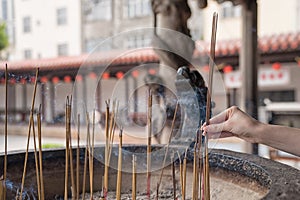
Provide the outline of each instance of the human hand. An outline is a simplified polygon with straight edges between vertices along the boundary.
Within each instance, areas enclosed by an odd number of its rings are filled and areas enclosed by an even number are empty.
[[[234,106],[227,109],[221,113],[214,117],[210,119],[209,124],[209,125],[204,124],[201,128],[204,132],[204,135],[208,134],[209,139],[210,138],[222,138],[226,137],[235,136],[245,140],[253,143],[257,142],[257,137],[256,139],[255,135],[260,124],[261,123],[251,117],[247,114],[239,109],[238,107]]]

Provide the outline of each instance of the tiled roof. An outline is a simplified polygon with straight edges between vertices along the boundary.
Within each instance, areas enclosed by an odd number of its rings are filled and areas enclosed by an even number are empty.
[[[90,55],[88,54],[84,54],[77,56],[60,57],[56,58],[42,59],[8,62],[9,69],[13,71],[19,71],[32,70],[38,67],[42,70],[53,70],[76,69],[82,66],[101,65],[105,66],[110,64],[119,66],[122,65],[129,65],[138,63],[157,62],[159,61],[157,56],[151,48],[146,48],[140,49],[121,51],[115,51],[96,53]],[[300,32],[295,33],[281,34],[278,35],[266,36],[260,38],[258,43],[259,51],[263,54],[270,54],[276,52],[281,52],[296,51],[300,50]],[[241,41],[237,39],[235,40],[230,40],[218,41],[216,47],[216,57],[223,57],[237,55],[240,51]],[[198,57],[209,53],[210,45],[208,42],[200,41],[196,41],[196,49],[194,53],[194,57]],[[0,63],[0,68],[4,69],[5,62]]]

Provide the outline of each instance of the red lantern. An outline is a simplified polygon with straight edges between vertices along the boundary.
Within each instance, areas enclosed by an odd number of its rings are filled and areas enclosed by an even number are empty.
[[[206,64],[203,68],[204,71],[207,72],[209,71],[209,66],[207,65]]]
[[[139,72],[137,70],[133,70],[135,71],[131,71],[133,72],[131,73],[134,78],[137,78],[139,76]]]
[[[26,84],[26,79],[25,78],[21,78],[20,83],[22,84]]]
[[[281,68],[281,64],[278,62],[276,62],[272,64],[272,68],[275,70],[280,70]]]
[[[123,78],[124,74],[123,72],[117,72],[116,75],[117,78],[119,79]]]
[[[52,82],[55,84],[56,84],[60,81],[59,77],[55,76],[52,78]]]
[[[224,73],[229,73],[233,71],[233,67],[230,65],[228,65],[224,67],[223,70]]]
[[[48,79],[46,76],[42,76],[44,77],[41,77],[40,81],[42,82],[40,83],[45,83],[49,80]]]
[[[83,79],[82,75],[78,75],[75,77],[76,81],[81,82]]]
[[[149,74],[154,75],[156,74],[156,70],[154,69],[149,69],[149,72],[148,70]]]
[[[31,84],[32,83],[35,83],[35,77],[33,75],[30,79]]]
[[[94,79],[98,78],[97,77],[96,73],[92,72],[89,74],[90,79],[91,78]]]
[[[15,78],[11,78],[10,80],[9,78],[9,83],[14,84],[16,83],[16,79]]]
[[[71,76],[68,75],[64,77],[64,82],[66,83],[70,83],[72,80]]]
[[[110,78],[110,74],[108,72],[104,72],[102,75],[102,78],[105,79],[109,79]]]

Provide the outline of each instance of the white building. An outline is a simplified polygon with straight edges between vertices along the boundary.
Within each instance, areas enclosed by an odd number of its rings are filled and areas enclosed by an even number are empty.
[[[15,47],[11,54],[10,60],[36,59],[41,58],[48,58],[60,56],[79,55],[81,52],[81,34],[80,0],[74,0],[14,0],[15,43]]]

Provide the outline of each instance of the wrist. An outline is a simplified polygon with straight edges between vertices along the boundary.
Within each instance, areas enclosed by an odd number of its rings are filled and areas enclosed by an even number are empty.
[[[263,142],[264,140],[264,134],[267,130],[267,128],[266,124],[265,124],[261,122],[257,121],[257,123],[252,133],[253,133],[252,137],[254,141],[253,143],[265,143]]]

